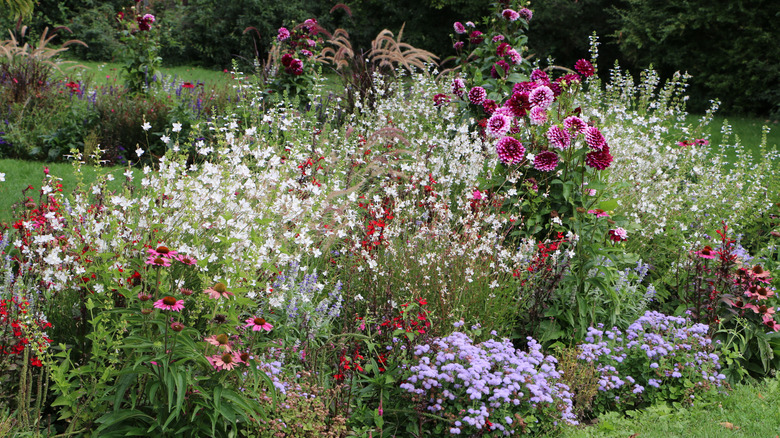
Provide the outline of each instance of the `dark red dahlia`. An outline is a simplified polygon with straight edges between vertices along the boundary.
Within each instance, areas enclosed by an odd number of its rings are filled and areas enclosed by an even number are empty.
[[[594,151],[587,153],[585,159],[585,164],[588,166],[597,170],[603,170],[607,168],[612,164],[613,158],[609,151],[609,146],[605,145],[602,150]]]
[[[588,60],[584,59],[579,59],[575,64],[575,70],[585,77],[589,77],[594,75],[595,71],[593,66]]]

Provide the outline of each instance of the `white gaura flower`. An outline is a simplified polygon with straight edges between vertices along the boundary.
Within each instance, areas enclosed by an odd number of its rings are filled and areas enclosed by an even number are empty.
[[[144,131],[149,131],[147,130],[151,129],[151,125],[147,122],[145,122],[142,126],[142,127]]]
[[[180,123],[173,123],[172,126],[173,126],[172,131],[175,132],[180,132],[182,128],[182,124]]]

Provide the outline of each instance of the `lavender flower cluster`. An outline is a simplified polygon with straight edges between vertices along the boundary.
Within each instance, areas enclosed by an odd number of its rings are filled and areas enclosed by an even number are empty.
[[[303,316],[312,328],[319,329],[340,315],[343,299],[341,292],[342,285],[339,280],[333,285],[333,289],[325,297],[323,291],[325,286],[319,282],[320,276],[316,270],[310,273],[306,273],[297,262],[291,262],[287,269],[278,275],[272,285],[273,295],[269,302],[271,306],[276,308],[285,307],[288,319],[293,320]],[[298,278],[301,273],[303,274],[301,279]]]
[[[688,401],[692,403],[695,398],[694,393],[720,386],[726,377],[718,371],[721,367],[718,355],[712,352],[712,340],[707,336],[708,326],[701,324],[693,324],[686,318],[668,316],[658,312],[649,311],[630,325],[625,334],[616,328],[605,330],[602,325],[589,328],[584,344],[580,345],[581,350],[580,359],[593,364],[600,374],[599,383],[601,405],[651,403],[658,400]]]
[[[480,431],[494,431],[505,436],[523,432],[528,428],[539,428],[555,426],[562,420],[572,424],[578,423],[572,411],[571,395],[567,386],[556,382],[561,376],[554,365],[558,362],[551,356],[544,356],[541,352],[541,345],[528,337],[528,352],[515,349],[509,340],[490,340],[476,345],[467,334],[455,332],[446,337],[434,339],[430,344],[418,345],[413,352],[420,362],[410,368],[411,375],[400,388],[420,396],[421,403],[433,414],[456,419],[446,432],[453,435],[471,435]]]

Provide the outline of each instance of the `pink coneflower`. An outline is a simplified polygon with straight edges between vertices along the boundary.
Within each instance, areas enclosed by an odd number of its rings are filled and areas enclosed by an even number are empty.
[[[700,145],[707,146],[709,145],[709,141],[705,139],[696,139],[695,141],[694,139],[694,144],[698,146]]]
[[[465,34],[466,32],[466,30],[463,24],[459,22],[455,22],[453,25],[454,31],[458,34]]]
[[[221,333],[223,334],[213,335],[208,337],[204,339],[204,341],[223,350],[223,351],[230,352],[232,351],[232,347],[229,338],[228,334]]]
[[[182,287],[181,289],[180,287],[180,293],[185,296],[190,296],[195,292],[191,289]]]
[[[540,125],[544,124],[547,120],[547,113],[545,109],[541,107],[533,107],[530,112],[531,124],[536,125]]]
[[[764,326],[776,332],[780,330],[780,324],[777,323],[773,318],[769,319],[763,319],[763,322]]]
[[[274,327],[263,318],[257,317],[255,318],[250,318],[246,320],[245,328],[250,328],[254,331],[259,331],[264,330],[269,331]]]
[[[172,324],[171,322],[170,328],[175,332],[180,332],[184,329],[184,325],[182,323],[178,322],[173,322]]]
[[[563,123],[564,127],[570,131],[576,134],[575,135],[584,133],[588,126],[583,120],[576,116],[571,116],[564,119]]]
[[[223,353],[225,354],[207,357],[208,360],[216,370],[231,370],[241,363],[241,359],[238,355],[230,353]]]
[[[549,78],[547,74],[547,73],[540,69],[534,69],[531,74],[530,76],[530,80],[534,82],[541,82],[545,84],[549,82]]]
[[[563,150],[568,148],[571,144],[571,140],[570,135],[567,130],[564,129],[557,125],[552,125],[548,130],[546,134],[547,138],[549,142],[550,146]]]
[[[139,301],[144,302],[151,300],[152,296],[143,292],[139,292],[138,297]]]
[[[171,250],[167,247],[162,245],[154,249],[147,249],[147,253],[151,255],[165,257],[170,258],[174,256],[179,252]]]
[[[174,258],[180,262],[186,265],[197,265],[197,261],[194,257],[187,255],[180,254],[174,257]]]
[[[515,21],[520,18],[520,14],[518,12],[511,9],[506,9],[502,11],[502,16],[506,19],[510,21]]]
[[[533,15],[532,11],[531,10],[526,8],[522,8],[518,13],[520,17],[521,18],[528,22],[532,19]]]
[[[214,299],[227,298],[234,295],[233,293],[228,291],[227,287],[224,283],[218,282],[212,287],[205,290],[204,293],[208,294],[209,298]]]
[[[153,307],[158,309],[165,310],[180,312],[184,307],[184,300],[178,300],[174,297],[170,296],[167,296],[159,300],[154,303]]]
[[[484,88],[477,86],[471,89],[468,94],[469,101],[473,104],[478,105],[482,104],[485,99],[487,94]]]
[[[487,122],[487,127],[488,133],[491,137],[496,138],[500,137],[507,133],[511,127],[511,123],[512,119],[506,115],[503,114],[497,111],[490,117]]]
[[[609,217],[610,216],[608,213],[601,209],[591,209],[593,210],[588,210],[588,213],[596,215],[597,218],[605,217]]]
[[[607,168],[612,164],[613,158],[609,152],[609,147],[605,146],[601,151],[593,151],[586,154],[585,161],[586,165],[597,170],[603,170]]]
[[[532,107],[538,107],[544,109],[548,108],[554,100],[554,93],[549,87],[545,85],[541,85],[533,90],[529,94],[529,101]]]
[[[522,162],[525,156],[526,150],[520,141],[512,137],[504,137],[498,141],[496,147],[496,151],[499,158],[504,164],[516,164]]]
[[[765,278],[770,276],[770,272],[765,270],[759,265],[755,265],[753,268],[748,271],[748,272],[752,277],[757,278]]]
[[[278,29],[277,41],[281,42],[286,40],[290,37],[290,33],[289,30],[284,27],[282,27]]]
[[[579,59],[575,64],[575,70],[585,77],[589,77],[594,75],[595,71],[594,67],[588,60],[584,59]]]
[[[616,229],[612,229],[608,231],[608,234],[611,240],[615,241],[613,242],[618,242],[627,240],[627,231],[621,227],[617,227]]]
[[[160,266],[167,267],[171,266],[170,259],[160,256],[150,255],[148,259],[145,262],[146,264],[156,266]]]
[[[585,138],[586,142],[590,148],[599,151],[603,149],[607,144],[607,142],[598,128],[591,126],[585,127]]]
[[[700,251],[697,251],[693,253],[695,254],[702,258],[709,259],[714,259],[718,256],[717,252],[713,250],[714,249],[707,245]]]
[[[551,151],[544,151],[535,156],[534,161],[534,168],[540,171],[547,172],[553,171],[557,167],[559,160],[558,155]]]
[[[464,81],[460,78],[454,78],[451,87],[452,93],[458,96],[458,97],[462,97],[464,95],[465,91],[465,85]]]

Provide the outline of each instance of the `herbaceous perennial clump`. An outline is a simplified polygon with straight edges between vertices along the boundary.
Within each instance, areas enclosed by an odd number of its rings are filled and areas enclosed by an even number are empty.
[[[515,349],[507,338],[501,341],[493,339],[477,344],[465,333],[455,332],[450,335],[416,347],[414,353],[420,362],[410,368],[411,376],[400,388],[417,395],[416,399],[428,412],[450,420],[448,425],[439,424],[439,432],[447,432],[453,435],[468,435],[489,432],[506,436],[517,433],[526,433],[555,426],[561,421],[577,424],[571,409],[571,395],[567,386],[556,381],[561,375],[555,369],[556,360],[551,356],[544,356],[541,351],[541,345],[528,337],[528,352]]]
[[[713,352],[712,340],[707,336],[708,326],[704,324],[692,324],[690,320],[680,317],[668,316],[658,312],[648,311],[638,319],[624,332],[616,328],[604,329],[602,325],[589,329],[581,348],[580,359],[593,364],[601,376],[599,382],[599,394],[594,404],[597,410],[606,410],[620,405],[637,406],[663,400],[693,403],[696,394],[722,385],[725,376],[719,372],[721,366],[718,355]]]

